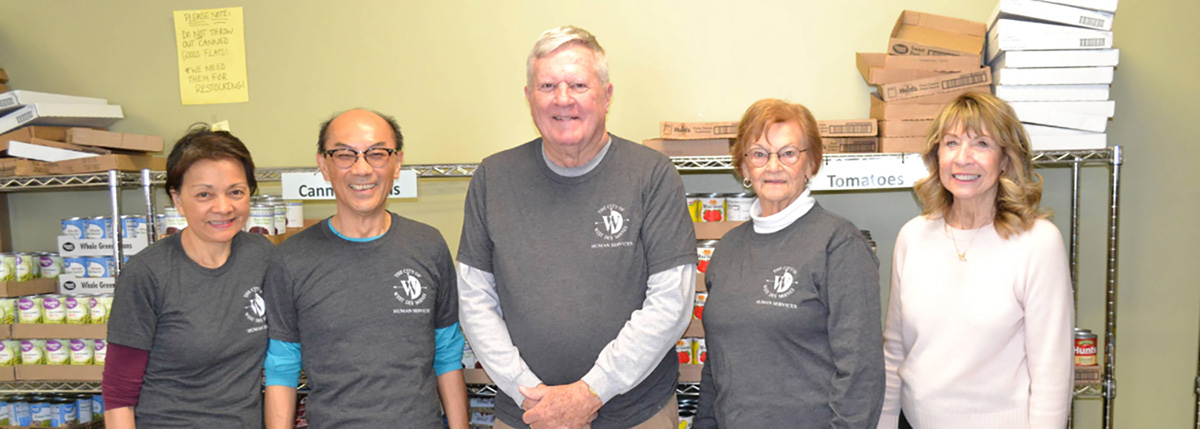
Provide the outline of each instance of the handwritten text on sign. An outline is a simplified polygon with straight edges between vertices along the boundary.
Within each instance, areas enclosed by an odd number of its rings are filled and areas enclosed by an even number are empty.
[[[182,11],[174,11],[174,16],[179,66],[181,97],[183,105],[249,102],[242,7],[231,8]]]

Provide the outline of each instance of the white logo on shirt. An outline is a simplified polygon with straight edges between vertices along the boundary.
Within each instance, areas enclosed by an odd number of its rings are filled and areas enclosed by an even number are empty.
[[[601,220],[594,222],[596,235],[605,240],[610,241],[620,239],[628,229],[628,218],[626,214],[627,210],[623,207],[616,204],[608,204],[596,211]]]
[[[772,270],[772,276],[768,278],[763,287],[764,294],[769,298],[774,299],[782,299],[792,295],[795,291],[795,278],[798,272],[790,266],[783,266]]]
[[[393,295],[398,301],[407,306],[417,306],[423,303],[427,297],[426,288],[421,281],[422,276],[419,272],[409,269],[405,269],[395,273],[394,276],[397,280],[399,284],[393,286]]]
[[[265,302],[262,296],[262,291],[260,287],[256,286],[250,288],[243,294],[243,298],[248,302],[244,307],[246,319],[255,324],[262,324],[266,322],[265,311]],[[254,332],[253,328],[247,332]]]

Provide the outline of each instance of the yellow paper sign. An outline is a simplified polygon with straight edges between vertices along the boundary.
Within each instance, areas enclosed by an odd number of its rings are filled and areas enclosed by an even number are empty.
[[[174,17],[178,52],[181,98],[184,105],[249,102],[244,35],[243,12],[241,7],[183,11],[174,11]]]

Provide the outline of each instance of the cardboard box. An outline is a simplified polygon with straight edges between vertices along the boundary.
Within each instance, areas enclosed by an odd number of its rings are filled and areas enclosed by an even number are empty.
[[[13,338],[12,335],[12,324],[5,324],[0,326],[0,339],[9,339]]]
[[[643,141],[644,145],[659,151],[669,156],[728,156],[733,140],[726,138],[719,139],[685,140],[649,139]]]
[[[85,97],[47,93],[23,90],[12,90],[4,93],[0,93],[0,113],[11,111],[19,107],[39,103],[72,104],[101,105],[108,105],[108,100],[99,98]]]
[[[868,153],[874,153],[879,151],[878,138],[873,136],[871,137],[840,137],[822,138],[823,154]]]
[[[84,128],[69,128],[66,133],[66,142],[83,145],[148,152],[159,152],[163,150],[165,140],[160,136],[141,135],[111,132]]]
[[[104,365],[15,365],[15,375],[17,380],[44,381],[101,381]]]
[[[1051,50],[1029,51],[1008,51],[1002,52],[989,64],[994,68],[1036,68],[1059,67],[1116,67],[1119,62],[1119,49],[1099,49],[1095,50]]]
[[[1071,150],[1094,150],[1103,149],[1108,146],[1107,138],[1107,134],[1103,133],[1090,133],[1075,135],[1030,135],[1031,150],[1048,151]],[[1027,130],[1031,125],[1026,125]]]
[[[994,85],[992,88],[996,96],[1008,102],[1031,101],[1100,101],[1109,99],[1110,91],[1110,85]]]
[[[879,126],[880,130],[880,137],[924,137],[929,135],[934,120],[887,120],[880,122]]]
[[[998,85],[1065,85],[1088,84],[1112,84],[1114,67],[1073,67],[1071,68],[1017,68],[1009,69],[1005,68],[993,69],[994,82]]]
[[[894,55],[906,55],[929,56],[944,55],[957,56],[982,55],[986,31],[986,27],[983,23],[931,14],[905,10],[901,14],[894,26],[890,38],[888,52]]]
[[[1096,10],[1115,13],[1118,5],[1118,0],[1046,0],[1048,2],[1088,9]]]
[[[13,158],[0,158],[0,177],[15,177],[44,176],[51,175],[51,163],[40,161],[36,161]]]
[[[911,56],[889,55],[882,53],[856,53],[856,66],[867,83],[875,85],[922,79],[936,76],[943,73],[953,73],[976,70],[980,68],[980,56]]]
[[[13,130],[0,136],[0,142],[6,142],[12,140],[27,142],[34,138],[62,142],[66,141],[66,134],[70,127],[40,126],[29,126]]]
[[[704,280],[704,273],[700,272],[696,273],[697,284],[696,291],[699,292],[706,292],[706,284]]]
[[[1038,0],[1000,0],[994,10],[988,22],[989,26],[1001,18],[1026,18],[1078,27],[1108,31],[1112,29],[1113,13],[1086,9]]]
[[[16,380],[15,375],[15,368],[11,367],[0,367],[0,382],[10,382]]]
[[[917,120],[934,119],[941,111],[944,106],[943,103],[932,103],[928,104],[916,103],[900,103],[886,102],[881,99],[878,94],[871,93],[870,96],[871,101],[870,106],[870,117],[879,120]]]
[[[107,324],[23,324],[19,323],[11,326],[12,338],[19,339],[107,339]]]
[[[1019,121],[1030,123],[1065,128],[1097,132],[1105,132],[1109,118],[1102,115],[1091,115],[1069,112],[1027,104],[1013,106]]]
[[[711,122],[668,122],[664,121],[660,123],[660,139],[675,139],[679,140],[736,138],[739,121]]]
[[[50,168],[53,174],[76,174],[109,171],[107,170],[136,171],[147,169],[161,171],[166,169],[166,158],[159,158],[148,155],[124,155],[110,154],[63,161],[52,163]]]
[[[0,297],[16,297],[28,295],[54,293],[57,288],[57,283],[55,279],[41,278],[22,282],[8,281],[0,282]]]
[[[46,145],[16,141],[10,141],[0,145],[0,149],[4,149],[9,156],[39,161],[52,162],[71,160],[75,159],[98,156],[97,154],[72,150]]]
[[[722,222],[694,222],[694,226],[697,239],[719,239],[730,230],[744,223],[744,221],[726,221]]]
[[[991,64],[1002,52],[1032,50],[1065,50],[1069,49],[1098,50],[1113,48],[1113,32],[1103,31],[1016,20],[1001,19],[989,30],[986,59]]]
[[[869,137],[878,135],[877,122],[875,119],[856,119],[854,120],[827,120],[817,121],[819,135],[822,137]]]
[[[991,69],[983,68],[976,71],[948,74],[936,77],[912,81],[882,85],[878,88],[882,98],[886,101],[900,100],[941,94],[964,90],[968,88],[991,85]]]
[[[880,139],[881,153],[920,153],[925,150],[927,141],[926,137],[885,137]]]
[[[1060,101],[1038,102],[1012,102],[1008,103],[1016,109],[1019,108],[1031,107],[1054,110],[1089,115],[1096,115],[1111,118],[1115,115],[1115,100],[1106,100],[1104,101],[1074,101],[1064,102]]]
[[[37,103],[30,105],[24,106],[0,116],[0,133],[5,133],[24,125],[47,125],[104,128],[109,126],[123,117],[121,107],[116,105],[70,104]]]

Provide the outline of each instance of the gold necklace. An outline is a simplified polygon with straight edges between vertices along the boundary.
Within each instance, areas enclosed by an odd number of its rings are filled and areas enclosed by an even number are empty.
[[[979,231],[982,227],[976,229],[974,234],[968,244],[964,250],[960,250],[954,233],[948,229],[948,222],[944,222],[944,229],[951,238],[955,248],[955,252],[957,253],[958,259],[961,262],[967,262],[966,255],[975,240],[978,235]]]

